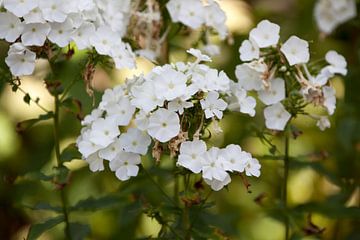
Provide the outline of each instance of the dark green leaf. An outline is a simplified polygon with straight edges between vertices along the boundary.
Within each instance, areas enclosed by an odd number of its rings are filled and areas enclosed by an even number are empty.
[[[360,208],[352,207],[347,207],[340,204],[334,203],[322,203],[310,202],[312,203],[308,203],[301,205],[300,205],[294,208],[295,211],[310,212],[314,212],[322,214],[328,217],[339,219],[337,218],[355,218],[360,219]]]
[[[84,200],[79,201],[76,205],[70,208],[73,211],[95,211],[99,209],[109,208],[117,206],[118,206],[125,201],[123,200],[122,202],[119,196],[112,195],[108,195],[97,199],[90,197]]]
[[[63,222],[64,218],[63,216],[56,216],[58,217],[51,218],[42,223],[32,225],[29,231],[27,238],[27,240],[34,240],[38,239],[39,236],[46,231],[54,227],[62,222]]]
[[[25,131],[31,127],[35,124],[41,121],[51,119],[53,117],[53,113],[51,112],[50,112],[46,114],[39,115],[39,117],[35,119],[30,119],[20,122],[16,125],[16,131],[20,133]]]
[[[61,162],[65,162],[70,161],[74,159],[80,159],[82,158],[81,154],[78,150],[75,143],[71,143],[73,144],[69,144],[62,152],[60,156],[60,158]]]
[[[89,225],[75,222],[71,223],[70,224],[70,232],[72,239],[73,240],[81,240],[85,239],[85,237],[89,235],[91,231]]]
[[[32,207],[33,206],[25,206],[33,210],[46,210],[50,211],[59,212],[59,213],[62,212],[62,208],[57,206],[51,206],[50,204],[46,203],[40,203],[36,204],[36,205]]]

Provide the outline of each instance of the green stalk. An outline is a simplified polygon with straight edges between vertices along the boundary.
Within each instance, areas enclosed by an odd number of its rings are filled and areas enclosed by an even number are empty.
[[[289,152],[289,139],[290,141],[289,133],[288,129],[286,129],[285,134],[285,148],[284,153],[285,151],[284,160],[284,175],[283,186],[282,201],[285,211],[287,211],[287,190],[289,171],[289,159],[290,161]],[[288,240],[289,238],[290,227],[289,224],[289,219],[287,215],[285,215],[285,240]]]
[[[54,131],[55,151],[57,163],[57,167],[61,167],[62,165],[60,158],[60,146],[59,141],[60,143],[59,132],[59,102],[59,98],[57,94],[55,94],[55,111],[53,119],[54,119]],[[64,216],[65,225],[65,229],[66,239],[70,240],[72,239],[70,231],[69,216],[67,205],[66,195],[64,187],[60,187],[60,194],[62,207],[62,211]]]

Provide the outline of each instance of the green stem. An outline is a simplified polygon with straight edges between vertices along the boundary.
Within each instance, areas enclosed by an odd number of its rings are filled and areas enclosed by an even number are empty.
[[[286,129],[285,134],[285,145],[284,168],[284,175],[283,186],[282,201],[285,211],[287,211],[287,190],[289,171],[289,159],[290,161],[289,152],[289,142],[290,138],[288,129]],[[285,240],[288,240],[289,238],[290,227],[289,224],[289,219],[287,215],[285,215]]]
[[[175,202],[173,200],[162,188],[151,176],[149,172],[148,172],[144,166],[142,166],[142,171],[144,171],[146,175],[150,180],[159,190],[167,200],[173,204],[175,206],[177,206]]]
[[[56,93],[55,98],[55,104],[54,123],[54,133],[55,147],[55,151],[57,163],[57,167],[61,167],[62,163],[60,159],[60,146],[59,141],[60,143],[59,132],[59,108],[60,108],[59,104],[60,104],[58,95]],[[65,226],[65,230],[66,238],[70,240],[72,239],[70,231],[69,216],[67,205],[66,195],[64,187],[60,187],[60,194],[62,207],[62,211],[64,216]]]

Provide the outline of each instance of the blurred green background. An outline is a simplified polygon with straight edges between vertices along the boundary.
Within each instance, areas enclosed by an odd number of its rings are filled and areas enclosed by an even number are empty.
[[[334,79],[338,100],[336,112],[331,119],[332,127],[323,132],[315,126],[315,122],[304,118],[295,119],[294,125],[304,133],[290,144],[290,154],[294,157],[301,156],[292,164],[288,188],[291,222],[294,233],[293,239],[360,239],[360,190],[359,186],[360,152],[360,17],[340,26],[331,36],[321,38],[313,17],[314,0],[261,0],[255,1],[223,0],[221,4],[228,16],[228,25],[233,36],[233,45],[221,43],[221,56],[215,57],[212,66],[224,70],[234,80],[235,66],[240,63],[238,49],[242,40],[248,37],[248,31],[264,18],[281,25],[281,37],[283,41],[293,34],[309,41],[312,59],[322,58],[328,50],[333,49],[344,55],[348,61],[349,73],[344,79]],[[37,223],[56,215],[53,211],[30,209],[40,203],[49,203],[53,206],[59,206],[59,193],[51,183],[40,180],[28,173],[35,172],[52,173],[55,160],[52,121],[44,121],[19,134],[15,130],[17,122],[36,117],[43,112],[32,103],[28,106],[22,99],[24,95],[19,92],[13,93],[5,81],[0,81],[0,239],[25,239],[31,223]],[[91,233],[87,239],[130,239],[156,235],[161,227],[143,212],[163,201],[159,192],[143,174],[122,184],[109,170],[93,174],[82,160],[74,160],[66,165],[71,171],[70,185],[66,187],[70,207],[89,197],[98,198],[105,197],[101,208],[90,203],[84,209],[71,212],[70,217],[72,221],[89,224]],[[283,215],[279,209],[283,169],[282,161],[259,158],[263,168],[260,178],[249,178],[251,193],[247,192],[240,177],[234,177],[228,189],[212,194],[210,199],[215,203],[210,212],[201,216],[231,239],[251,239],[272,240],[283,239],[284,229],[281,219]],[[257,156],[268,155],[270,150],[254,133],[254,128],[262,130],[265,123],[260,109],[254,119],[242,114],[227,115],[221,125],[224,132],[213,136],[208,144],[221,147],[231,143],[238,143],[246,150]],[[84,83],[78,79],[84,55],[76,54],[72,60],[61,66],[60,80],[66,85],[76,81],[70,93],[82,102],[84,114],[91,111],[93,99],[86,94]],[[46,61],[39,61],[34,76],[23,78],[21,87],[33,97],[40,97],[40,103],[53,110],[53,101],[42,80],[49,70]],[[103,89],[120,83],[135,71],[119,71],[109,72],[98,67],[95,75],[96,103],[100,99]],[[81,129],[80,122],[73,114],[63,111],[61,115],[61,148],[75,141]],[[170,42],[170,61],[185,60],[185,51],[199,34],[195,32],[189,36],[178,36]],[[143,161],[150,171],[170,192],[172,187],[166,161],[156,168],[149,157]],[[60,224],[42,235],[40,239],[64,239],[63,231],[64,225]],[[152,65],[143,59],[138,59],[139,70],[134,72],[149,71]],[[283,153],[282,135],[270,139]],[[8,47],[4,42],[0,42],[0,60],[5,58]],[[84,225],[79,231],[88,231]],[[1,60],[0,67],[7,68]],[[318,231],[322,234],[308,235]]]

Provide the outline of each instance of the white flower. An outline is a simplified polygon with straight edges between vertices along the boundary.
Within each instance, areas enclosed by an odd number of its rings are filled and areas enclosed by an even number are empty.
[[[24,20],[24,21],[26,24],[33,23],[46,23],[46,21],[43,16],[42,13],[42,12],[39,7],[35,7],[37,8],[32,9],[29,13],[23,16]]]
[[[130,177],[137,176],[139,169],[137,165],[141,163],[141,160],[140,155],[132,153],[122,152],[120,152],[110,163],[109,165],[111,170],[116,172],[115,173],[116,177],[121,180],[124,181],[128,180]]]
[[[127,132],[122,134],[119,139],[120,140],[120,144],[123,150],[126,152],[139,153],[137,154],[145,155],[151,142],[151,140],[147,133],[139,130],[140,129],[134,128],[130,128]]]
[[[23,30],[23,24],[18,17],[17,17],[11,13],[7,12],[3,13],[0,13],[0,39],[4,39],[8,42],[14,42],[21,34]]]
[[[262,48],[269,47],[278,43],[280,36],[279,37],[280,27],[276,24],[270,22],[270,21],[266,20],[262,20],[262,21],[258,23],[257,27],[251,30],[249,36],[250,40],[255,43],[256,43],[258,47]]]
[[[228,107],[230,111],[238,111],[243,113],[248,114],[253,117],[255,114],[256,100],[252,97],[251,96],[247,96],[247,94],[245,90],[241,88],[237,89],[234,89],[233,92],[232,96],[230,99],[230,103]]]
[[[102,119],[104,118],[99,118],[92,123],[90,135],[89,139],[92,142],[103,147],[106,147],[114,141],[114,140],[120,133],[119,129],[114,119],[110,118]]]
[[[324,104],[324,106],[327,110],[330,116],[331,115],[334,113],[336,106],[336,100],[335,93],[335,89],[329,86],[324,86],[322,89],[323,94],[324,98],[323,106]]]
[[[210,57],[204,54],[199,50],[197,49],[191,48],[186,52],[194,56],[195,58],[196,56],[197,61],[195,62],[199,62],[198,63],[203,61],[210,62],[212,61]]]
[[[215,116],[219,119],[221,119],[223,116],[223,112],[226,108],[227,107],[227,103],[223,100],[219,98],[219,93],[214,91],[210,92],[209,92],[206,98],[201,100],[200,103],[202,108],[205,112],[205,116],[207,119],[211,118]]]
[[[115,119],[116,124],[122,126],[127,126],[132,118],[135,111],[135,107],[131,104],[128,98],[124,97],[114,104],[109,104],[106,108],[107,116],[111,118]]]
[[[61,23],[65,21],[67,16],[66,11],[67,4],[65,1],[53,0],[39,0],[39,8],[41,9],[44,19],[45,19],[50,22],[56,22]]]
[[[204,181],[213,189],[211,190],[217,191],[221,190],[224,186],[228,185],[231,181],[230,175],[228,173],[223,181],[220,181],[214,178],[215,179],[210,180],[206,178],[204,178]]]
[[[221,39],[224,39],[227,35],[227,28],[226,23],[225,25],[227,19],[226,15],[217,2],[210,0],[212,1],[208,1],[208,5],[204,7],[205,22],[206,26],[208,26],[214,28],[218,33]]]
[[[301,39],[296,36],[291,36],[282,46],[280,50],[285,56],[288,61],[290,66],[297,64],[303,63],[307,63],[309,60],[310,56],[309,49],[309,45],[307,41]]]
[[[185,168],[186,168],[195,173],[200,173],[202,169],[202,166],[203,156],[207,149],[205,142],[201,140],[194,140],[192,141],[187,141],[182,143],[180,147],[180,155],[179,153],[177,164]]]
[[[326,61],[331,65],[327,67],[330,72],[334,74],[336,74],[337,73],[345,76],[347,73],[347,63],[344,57],[336,52],[337,51],[330,50],[332,51],[328,51],[325,56]]]
[[[184,100],[180,98],[177,98],[172,101],[168,103],[168,110],[176,112],[178,112],[180,115],[184,113],[184,109],[190,108],[194,106],[195,105],[191,102],[185,101]]]
[[[347,21],[356,16],[356,0],[318,0],[315,6],[314,11],[315,18],[318,26],[321,31],[327,34],[331,33],[338,25],[343,23]]]
[[[135,67],[136,65],[135,60],[135,56],[129,44],[125,44],[121,42],[118,42],[120,43],[114,45],[111,49],[110,51],[110,55],[113,59],[116,68],[119,69],[127,68],[131,69]]]
[[[193,29],[196,29],[200,27],[204,22],[204,8],[201,2],[199,1],[183,1],[185,2],[181,5],[181,9],[178,16],[179,21]]]
[[[221,154],[224,159],[223,164],[223,166],[224,170],[234,172],[232,171],[243,172],[245,167],[248,160],[252,158],[250,154],[246,152],[242,151],[241,147],[239,145],[231,144],[224,149],[221,149]]]
[[[184,1],[182,0],[170,0],[166,5],[166,7],[173,21],[174,22],[178,22],[179,20],[180,11],[182,7],[182,5]]]
[[[103,111],[97,108],[92,110],[91,114],[88,114],[81,123],[82,126],[87,126],[91,125],[94,121],[100,118],[101,118],[101,117],[103,113]]]
[[[261,165],[260,164],[258,160],[254,158],[249,158],[246,163],[245,166],[245,174],[248,176],[254,176],[259,177],[261,173],[260,172]]]
[[[93,153],[93,154],[86,158],[86,162],[88,162],[90,170],[93,172],[102,171],[104,170],[103,159],[99,157],[98,153]]]
[[[100,157],[109,161],[112,161],[117,155],[119,153],[122,151],[122,146],[121,148],[120,142],[118,138],[116,138],[114,142],[109,145],[105,148],[100,150],[99,153],[99,157]]]
[[[323,131],[327,128],[330,128],[331,125],[329,120],[328,117],[324,116],[321,116],[318,120],[316,124],[317,128],[318,126],[320,130]]]
[[[334,75],[335,74],[331,72],[334,70],[331,70],[332,66],[327,66],[323,68],[322,68],[319,74],[314,78],[315,77],[310,77],[309,81],[315,86],[319,86],[319,87],[324,85],[328,82],[329,78],[333,77]],[[306,67],[306,65],[303,66]]]
[[[248,40],[244,40],[239,48],[240,58],[243,61],[250,61],[254,59],[258,59],[260,56],[260,51],[257,45],[254,43]]]
[[[135,119],[134,121],[136,125],[137,128],[143,131],[146,131],[148,128],[149,121],[150,115],[150,113],[146,113],[145,111],[141,110],[135,115]]]
[[[287,112],[283,105],[280,102],[273,105],[269,106],[264,109],[264,114],[266,122],[265,123],[267,128],[275,130],[284,130],[285,127],[288,121],[291,117],[291,113]]]
[[[244,63],[244,64],[237,65],[236,68],[235,74],[238,80],[239,85],[243,88],[248,91],[251,90],[261,90],[263,86],[262,77],[262,73],[255,70],[248,65],[249,64]]]
[[[91,45],[95,47],[96,51],[100,54],[107,55],[109,55],[113,46],[115,42],[120,41],[120,36],[111,30],[108,26],[104,25],[102,25],[96,30],[95,34],[90,37],[90,41]]]
[[[31,0],[4,0],[3,4],[5,9],[12,13],[18,17],[22,17],[26,14],[28,13],[38,5],[37,1]]]
[[[158,76],[157,74],[154,78],[155,93],[158,99],[165,99],[169,101],[174,100],[174,99],[183,95],[186,93],[186,83],[187,79],[186,75],[182,73],[171,68],[165,68]]]
[[[22,35],[21,38],[22,43],[26,46],[30,46],[34,45],[36,46],[40,46],[44,45],[46,39],[51,29],[48,23],[32,23],[30,24],[26,24]]]
[[[73,30],[73,26],[70,21],[66,21],[62,23],[52,23],[50,24],[51,30],[48,35],[48,39],[52,42],[56,44],[60,47],[64,47],[68,45],[70,43],[71,37]]]
[[[12,74],[12,75],[17,76],[30,75],[34,72],[35,66],[36,54],[31,51],[27,49],[20,43],[16,43],[11,46],[9,50],[8,55],[5,59],[6,64],[8,65]],[[20,51],[14,49],[18,47],[24,48],[22,49],[24,50]]]
[[[265,104],[267,105],[271,105],[281,101],[281,100],[285,99],[285,81],[281,78],[275,78],[270,81],[270,86],[268,89],[262,90],[258,92],[259,99]]]
[[[71,37],[72,39],[76,44],[78,49],[81,50],[90,47],[90,40],[91,36],[95,34],[95,25],[89,22],[85,22],[78,28],[74,31]]]
[[[89,128],[88,130],[84,131],[81,136],[77,139],[77,144],[79,151],[82,155],[85,158],[89,157],[92,154],[103,148],[103,146],[98,145],[91,141],[90,142],[90,137],[91,131]]]
[[[153,110],[158,106],[164,105],[163,104],[163,100],[157,98],[155,89],[154,84],[152,81],[145,81],[142,85],[138,86],[135,86],[131,88],[132,99],[131,100],[131,104],[142,110],[147,113]]]
[[[203,52],[210,56],[215,56],[220,54],[220,47],[214,44],[208,44],[204,46],[203,45],[202,50]]]
[[[223,165],[224,158],[222,157],[220,153],[220,149],[216,147],[212,147],[206,152],[204,154],[202,161],[201,160],[202,166],[203,178],[210,180],[216,179],[216,180],[220,181],[224,181],[225,179],[228,175],[228,173],[224,170]]]
[[[179,118],[177,114],[171,111],[161,108],[157,110],[150,116],[149,120],[148,131],[149,135],[153,137],[161,142],[166,142],[168,141],[179,134],[180,128],[180,122]]]

